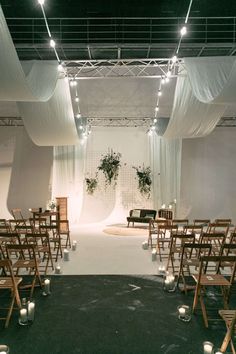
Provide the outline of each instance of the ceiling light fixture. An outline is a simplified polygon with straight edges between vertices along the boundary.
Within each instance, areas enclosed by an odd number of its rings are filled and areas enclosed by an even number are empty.
[[[63,71],[63,67],[62,64],[58,64],[58,67],[57,68],[59,72],[62,72]]]
[[[158,94],[159,97],[162,96],[162,91],[160,90],[159,89]]]
[[[159,110],[159,106],[156,106],[155,109],[156,112],[160,111]]]
[[[54,40],[52,39],[50,39],[50,46],[53,48],[55,48],[56,44]]]
[[[44,5],[45,0],[38,0],[38,2],[41,6]]]
[[[79,102],[79,97],[77,95],[75,98],[75,102]]]
[[[187,32],[187,27],[185,26],[183,26],[180,31],[181,36],[184,36]]]
[[[177,61],[177,57],[178,56],[174,55],[171,60],[172,60],[172,63],[176,63]]]
[[[166,84],[167,83],[170,81],[169,77],[166,77],[165,80]]]
[[[162,84],[165,84],[165,78],[162,78],[161,81]]]

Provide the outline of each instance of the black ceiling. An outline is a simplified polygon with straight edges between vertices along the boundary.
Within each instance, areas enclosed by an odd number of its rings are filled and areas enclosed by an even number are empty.
[[[189,4],[189,0],[132,0],[106,1],[87,0],[83,2],[76,0],[45,0],[44,6],[50,29],[56,42],[59,55],[62,60],[74,60],[131,58],[167,58],[171,56],[177,47],[179,36],[179,30],[183,23]],[[193,0],[189,21],[189,34],[182,40],[179,57],[193,56],[235,55],[236,51],[235,39],[236,35],[236,0],[230,0],[224,2],[220,0]],[[40,6],[36,0],[2,0],[1,5],[20,59],[55,59],[55,54],[48,44],[48,37]]]

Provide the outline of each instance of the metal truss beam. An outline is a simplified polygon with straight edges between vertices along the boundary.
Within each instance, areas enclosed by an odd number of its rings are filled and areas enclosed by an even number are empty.
[[[144,117],[140,118],[130,117],[88,117],[87,120],[88,124],[92,127],[135,127],[133,128],[140,127],[150,127],[155,117]],[[24,126],[23,120],[19,117],[0,117],[0,126],[12,126],[19,127]],[[236,117],[222,117],[216,127],[236,127]]]
[[[171,77],[177,77],[178,66],[183,65],[183,60],[180,60],[174,64],[172,62],[170,58],[150,59],[145,58],[143,59],[131,59],[101,60],[89,60],[67,61],[64,62],[67,69],[67,73],[69,77],[75,79],[110,78],[121,77],[158,78],[165,77],[168,71],[171,71]]]

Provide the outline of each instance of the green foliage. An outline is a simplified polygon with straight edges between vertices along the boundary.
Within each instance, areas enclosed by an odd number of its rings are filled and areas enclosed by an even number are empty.
[[[86,186],[86,190],[89,195],[93,195],[93,194],[96,189],[98,185],[97,175],[95,178],[90,177],[89,179],[89,177],[85,178]]]
[[[149,198],[150,196],[152,181],[151,176],[151,168],[149,167],[145,167],[143,164],[143,167],[139,166],[140,167],[132,167],[136,170],[136,174],[138,179],[138,188],[141,194],[146,197]]]
[[[120,163],[121,155],[122,154],[114,152],[111,150],[105,155],[100,159],[100,165],[98,166],[98,170],[101,170],[103,173],[105,177],[105,180],[106,184],[111,185],[112,181],[114,180],[116,185],[117,178],[118,180],[119,169],[121,166],[121,161]]]

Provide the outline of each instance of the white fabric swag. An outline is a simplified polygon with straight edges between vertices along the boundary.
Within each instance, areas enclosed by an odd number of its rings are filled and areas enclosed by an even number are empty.
[[[18,107],[28,133],[33,141],[37,145],[44,146],[73,145],[79,142],[71,101],[68,79],[59,79],[57,83],[54,95],[46,102],[18,102]]]
[[[1,81],[0,90],[0,100],[9,101],[47,101],[52,95],[55,89],[58,76],[57,63],[50,61],[30,61],[22,65],[18,58],[3,12],[0,6],[0,77]]]
[[[235,103],[236,93],[236,59],[233,57],[209,57],[207,58],[184,58],[185,66],[186,70],[182,70],[178,77],[175,92],[174,102],[170,119],[169,124],[163,136],[166,138],[185,138],[202,137],[211,133],[222,116],[228,104]]]

